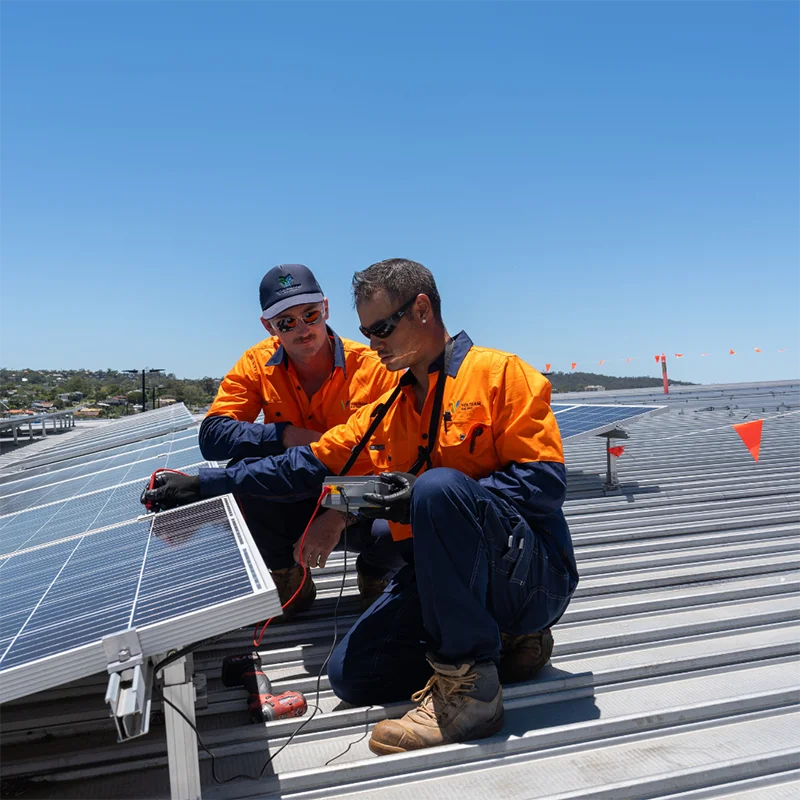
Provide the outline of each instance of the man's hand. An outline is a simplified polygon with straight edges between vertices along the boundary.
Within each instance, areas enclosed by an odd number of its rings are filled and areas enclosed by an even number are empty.
[[[358,509],[361,516],[370,519],[385,519],[402,524],[410,524],[410,501],[414,483],[416,479],[413,474],[400,472],[384,472],[379,477],[385,482],[391,484],[393,491],[387,495],[382,495],[375,493],[367,493],[363,495],[363,500],[378,507],[363,506]]]
[[[283,431],[282,438],[282,443],[285,448],[304,446],[309,445],[319,440],[321,436],[319,432],[289,424],[287,424]]]
[[[142,504],[149,505],[153,511],[159,511],[166,510],[189,504],[200,500],[200,476],[193,476],[170,472],[162,472],[156,476],[153,489],[146,487],[141,496],[140,500]]]
[[[314,519],[305,537],[302,557],[309,567],[325,567],[328,557],[339,541],[345,522],[345,515],[333,510],[329,510]],[[294,547],[294,558],[297,563],[302,563],[300,549],[302,539],[298,539]]]

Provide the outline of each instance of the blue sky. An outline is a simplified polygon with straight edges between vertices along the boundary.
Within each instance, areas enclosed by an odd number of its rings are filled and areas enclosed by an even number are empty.
[[[535,366],[623,374],[659,374],[653,354],[686,353],[669,365],[672,378],[705,382],[781,379],[800,376],[799,12],[797,3],[278,3],[2,2],[0,37],[0,364],[9,367],[119,369],[159,366],[182,377],[222,376],[246,348],[261,338],[257,287],[264,272],[277,263],[303,262],[313,269],[330,299],[333,325],[341,335],[360,338],[348,288],[353,271],[399,255],[423,262],[437,277],[450,332],[466,329],[476,343],[518,353]]]

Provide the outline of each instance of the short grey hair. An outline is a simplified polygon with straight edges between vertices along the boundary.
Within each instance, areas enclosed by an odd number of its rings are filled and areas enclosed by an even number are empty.
[[[352,281],[353,300],[356,307],[363,302],[369,300],[377,293],[383,291],[400,306],[423,292],[430,300],[434,317],[438,322],[442,322],[440,295],[432,273],[420,263],[405,259],[395,258],[375,263],[364,270],[354,274]]]

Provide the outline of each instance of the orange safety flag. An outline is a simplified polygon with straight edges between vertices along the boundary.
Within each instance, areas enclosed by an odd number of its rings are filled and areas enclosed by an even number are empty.
[[[728,353],[732,355],[736,353],[735,352],[733,349],[730,349]]]
[[[548,363],[548,364],[545,365],[545,371],[548,372],[550,371],[552,365]]]
[[[574,371],[577,365],[577,362],[572,362],[571,365],[571,369]]]
[[[756,347],[753,349],[758,353],[762,352],[760,348]]]
[[[676,353],[674,354],[676,358],[680,358],[683,357],[684,354],[682,353]]]
[[[763,419],[759,419],[750,422],[735,424],[733,426],[757,463],[759,457],[763,423]]]
[[[613,447],[609,447],[608,452],[615,457],[619,457],[623,454],[624,450],[624,446],[617,446]]]
[[[655,358],[656,363],[658,364],[660,361],[661,357],[660,355],[656,355]]]
[[[630,362],[631,359],[632,361],[632,357],[627,357],[625,361],[626,364]]]
[[[602,366],[605,360],[600,360],[599,362],[599,366]]]

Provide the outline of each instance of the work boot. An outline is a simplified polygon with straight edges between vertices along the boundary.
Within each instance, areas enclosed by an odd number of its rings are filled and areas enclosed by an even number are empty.
[[[281,605],[285,605],[300,587],[303,580],[303,567],[296,564],[288,568],[271,570],[271,574],[279,595]],[[281,615],[275,617],[274,622],[286,622],[293,618],[297,613],[308,610],[311,606],[316,596],[316,588],[309,570],[302,589],[290,606],[283,610]]]
[[[550,628],[538,632],[517,636],[501,633],[502,646],[498,671],[501,683],[506,684],[531,680],[541,668],[549,662],[553,649],[553,639]]]
[[[389,580],[366,575],[357,570],[357,581],[360,598],[360,608],[362,612],[366,611],[384,591],[388,585]]]
[[[492,662],[475,663],[471,661],[458,665],[435,663],[429,654],[428,659],[435,672],[423,690],[414,693],[411,699],[420,704],[398,720],[384,720],[378,723],[372,733],[369,746],[373,753],[380,755],[404,752],[446,744],[483,738],[497,733],[503,727],[504,713],[501,688],[496,667]]]

